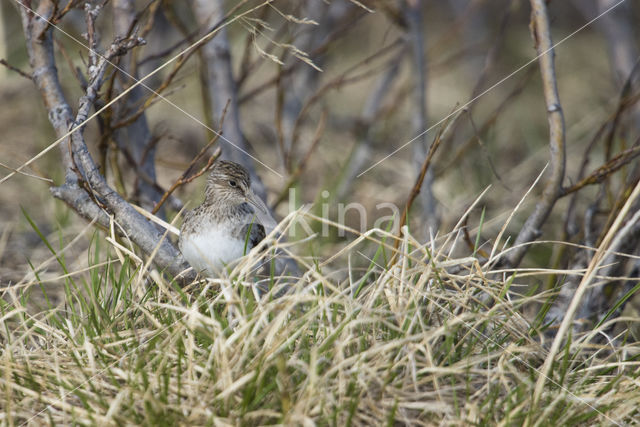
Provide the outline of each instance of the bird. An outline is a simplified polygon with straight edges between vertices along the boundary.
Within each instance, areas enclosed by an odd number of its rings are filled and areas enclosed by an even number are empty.
[[[201,205],[185,214],[178,242],[179,247],[184,257],[198,273],[207,277],[218,277],[226,266],[245,255],[250,250],[258,245],[265,237],[277,225],[264,202],[251,188],[251,178],[246,168],[235,162],[220,160],[215,162],[207,179],[204,200]]]

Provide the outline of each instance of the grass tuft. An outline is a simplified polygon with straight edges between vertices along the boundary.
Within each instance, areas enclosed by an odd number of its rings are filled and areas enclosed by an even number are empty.
[[[387,230],[371,229],[328,259],[297,259],[305,268],[299,279],[273,277],[274,290],[260,299],[251,273],[271,252],[252,251],[224,277],[199,282],[179,291],[157,271],[141,272],[141,261],[118,252],[118,247],[94,236],[87,258],[90,267],[72,272],[65,264],[63,245],[57,252],[39,232],[64,272],[65,299],[57,306],[49,299],[36,311],[28,301],[42,283],[35,268],[33,281],[20,285],[22,298],[10,298],[6,289],[1,305],[0,397],[4,422],[8,424],[150,424],[154,425],[301,424],[359,425],[434,424],[518,425],[527,422],[562,425],[628,423],[638,417],[638,344],[617,340],[616,345],[602,346],[594,339],[598,331],[567,337],[552,369],[536,413],[531,413],[532,394],[548,351],[541,319],[525,318],[523,306],[543,305],[555,295],[521,292],[516,273],[508,276],[485,268],[473,257],[455,258],[446,254],[461,234],[456,231],[423,246],[407,233],[400,240]],[[284,296],[274,298],[280,286],[292,287]],[[290,245],[275,243],[284,252],[295,252]],[[558,274],[544,270],[539,275]]]

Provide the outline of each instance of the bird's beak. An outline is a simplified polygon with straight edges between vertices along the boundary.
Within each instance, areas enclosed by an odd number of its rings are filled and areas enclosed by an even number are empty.
[[[246,201],[255,208],[255,211],[257,219],[266,229],[267,233],[274,229],[277,225],[277,223],[272,216],[268,208],[261,198],[256,195],[251,189],[249,189],[246,196]]]

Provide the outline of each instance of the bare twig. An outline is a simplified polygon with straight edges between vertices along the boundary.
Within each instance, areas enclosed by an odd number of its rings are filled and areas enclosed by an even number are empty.
[[[145,115],[141,114],[137,119],[124,128],[113,131],[113,138],[121,151],[126,151],[130,154],[129,158],[133,163],[133,169],[136,174],[134,186],[134,197],[143,208],[152,209],[161,196],[153,184],[156,180],[155,161],[155,145]],[[131,37],[134,32],[133,28],[137,19],[133,0],[113,0],[113,23],[117,38]],[[137,74],[134,60],[128,61],[129,54],[120,61],[121,79],[115,83],[120,83],[119,87],[126,87],[137,80]],[[126,102],[117,104],[112,119],[118,118],[128,107],[139,104],[143,97],[142,87],[135,87],[126,98]],[[140,173],[144,174],[147,179],[141,178]]]
[[[603,34],[608,47],[606,51],[609,56],[609,63],[611,67],[612,80],[619,88],[623,84],[629,74],[638,55],[638,47],[634,37],[632,3],[625,2],[603,16],[597,23],[598,27]],[[613,0],[596,0],[589,2],[582,0],[573,0],[573,4],[581,13],[586,19],[591,19],[594,14],[604,12],[613,6],[616,2]]]
[[[336,77],[325,83],[318,88],[313,95],[308,98],[300,110],[294,124],[292,138],[293,144],[297,140],[303,123],[304,122],[311,107],[321,100],[325,96],[327,91],[334,89],[338,89],[348,84],[359,82],[363,80],[379,73],[381,69],[387,69],[386,61],[384,64],[370,68],[356,74],[355,72],[361,68],[368,65],[375,60],[383,57],[388,54],[395,52],[397,48],[402,48],[403,44],[401,39],[397,39],[350,67]]]
[[[633,95],[634,82],[637,72],[640,66],[640,57],[635,63],[626,80],[622,87],[620,95],[620,100],[617,108],[612,120],[611,126],[608,127],[604,142],[605,146],[605,156],[606,160],[609,160],[613,150],[614,139],[619,126],[622,121],[624,112],[629,108],[635,107],[639,98],[638,94]]]
[[[33,79],[32,75],[23,71],[18,68],[11,65],[4,59],[0,59],[0,65],[4,66],[10,70],[15,72],[21,76],[30,80],[34,80]]]
[[[336,190],[336,200],[342,200],[352,186],[356,176],[368,159],[372,144],[374,123],[384,110],[383,107],[383,101],[390,91],[398,75],[403,56],[406,54],[406,49],[401,49],[396,56],[392,57],[388,68],[379,78],[373,86],[365,103],[361,115],[354,125],[354,133],[357,138],[353,149],[339,179]],[[395,107],[397,103],[390,103]]]
[[[67,4],[60,12],[56,13],[52,20],[52,24],[57,24],[70,10],[74,8],[79,6],[82,2],[82,0],[68,0]]]
[[[640,154],[640,145],[638,145],[639,141],[637,141],[632,148],[625,150],[612,158],[607,162],[596,169],[588,176],[572,186],[563,190],[560,197],[570,194],[579,190],[586,186],[600,183],[624,166],[628,164]]]
[[[421,134],[413,145],[413,167],[421,177],[420,184],[425,180],[423,189],[420,195],[420,203],[422,211],[420,216],[424,223],[419,235],[426,236],[430,229],[437,229],[440,223],[437,212],[437,202],[432,190],[433,180],[433,171],[429,170],[426,176],[422,176],[424,165],[420,166],[420,160],[431,155],[431,148],[427,151],[427,135],[422,131],[428,128],[427,101],[427,92],[426,57],[424,44],[425,40],[425,34],[423,26],[422,10],[422,2],[416,1],[406,1],[403,8],[404,16],[408,24],[407,28],[412,60],[412,109],[413,113],[412,122],[413,134]]]
[[[301,161],[298,164],[280,193],[276,199],[272,204],[270,209],[275,210],[280,203],[285,200],[288,194],[288,190],[297,182],[304,171],[308,162],[319,143],[324,132],[328,113],[325,109],[321,116],[315,131],[314,136],[309,147]]]
[[[594,135],[584,151],[580,168],[578,172],[576,180],[583,180],[585,175],[590,158],[590,154],[604,134],[605,140],[605,147],[611,147],[613,144],[613,139],[620,121],[620,116],[631,107],[635,105],[640,97],[640,95],[631,95],[631,80],[638,68],[640,61],[638,61],[629,75],[621,91],[618,104],[615,111],[599,128]],[[577,199],[577,192],[573,192],[565,217],[565,232],[566,236],[571,236],[577,232],[577,227],[575,224],[575,210]],[[609,160],[610,154],[605,157]]]
[[[504,12],[497,32],[495,36],[494,41],[485,58],[482,69],[472,91],[470,99],[475,99],[482,91],[488,77],[491,76],[490,70],[491,71],[507,39],[505,34],[511,17],[515,0],[509,0],[509,2],[504,8]],[[470,106],[472,111],[473,106],[478,105],[474,103]]]
[[[125,96],[134,88],[141,85],[148,90],[153,90],[143,83],[161,71],[167,66],[189,51],[197,48],[209,40],[229,24],[240,19],[245,15],[249,14],[263,6],[265,3],[259,5],[234,16],[232,13],[249,0],[240,0],[234,7],[231,12],[213,26],[200,38],[185,49],[179,54],[169,59],[149,73],[98,110],[89,117],[87,117],[86,121],[90,120],[99,115],[121,98]],[[46,36],[45,32],[49,27],[51,13],[47,11],[48,15],[39,14],[28,7],[29,2],[17,0],[26,13],[26,16],[32,18],[36,16],[47,25],[40,26],[40,31],[35,39],[40,40]],[[36,155],[15,170],[19,171],[36,161],[69,137],[76,129],[75,128],[64,133],[55,141],[42,150]],[[14,172],[0,179],[0,183],[4,182],[12,178],[16,172]],[[44,2],[39,4],[45,8],[52,3],[48,2]],[[165,98],[165,101],[175,106],[175,105]],[[194,120],[198,121],[194,116],[190,115]],[[77,42],[80,43],[77,39],[73,39]]]
[[[78,67],[74,66],[73,62],[63,43],[60,43],[56,38],[54,41],[56,46],[63,56],[65,60],[70,71],[75,78],[78,82],[83,91],[86,89],[87,84],[86,80],[80,71]]]
[[[206,165],[199,171],[189,176],[191,170],[207,151],[217,140],[219,136],[215,135],[205,146],[191,162],[185,171],[181,175],[162,196],[151,212],[152,214],[156,213],[174,191],[181,186],[190,182],[197,178],[211,169],[215,161],[221,154],[221,150],[219,146],[214,153],[210,157]]]
[[[403,209],[400,220],[399,226],[400,230],[406,223],[409,211],[416,198],[421,191],[428,169],[433,158],[442,141],[442,136],[450,129],[450,125],[454,123],[461,113],[449,117],[443,124],[436,135],[423,162],[422,163],[420,171]],[[395,242],[395,248],[397,249],[400,239]]]
[[[145,112],[172,83],[177,74],[187,62],[187,60],[198,50],[190,50],[178,58],[171,70],[163,80],[161,84],[150,93],[144,100],[140,100],[135,104],[140,106],[132,113],[127,116],[120,118],[120,120],[112,124],[112,128],[117,129],[129,126],[137,121]]]
[[[149,62],[164,58],[183,45],[188,43],[190,44],[195,41],[195,37],[199,31],[198,27],[190,33],[178,18],[172,7],[175,3],[173,2],[163,2],[163,12],[168,21],[183,34],[183,38],[173,44],[165,49],[156,53],[148,55],[138,62],[138,67],[139,67]]]
[[[66,100],[59,81],[54,57],[52,32],[45,32],[43,39],[38,39],[34,36],[41,33],[49,25],[43,20],[35,19],[26,2],[22,0],[20,9],[28,54],[34,83],[43,98],[45,106],[50,113],[49,120],[58,136],[66,135],[69,124],[73,122],[72,111]],[[60,150],[66,173],[65,178],[67,182],[73,182],[77,179],[71,169],[73,165],[68,148],[65,144],[60,144]],[[55,10],[55,6],[52,1],[41,1],[36,11],[40,16],[51,18]],[[17,172],[23,168],[16,168]]]
[[[565,170],[565,130],[564,119],[557,88],[554,61],[554,53],[546,4],[544,0],[531,0],[532,13],[531,22],[532,35],[535,42],[537,51],[540,56],[539,61],[550,132],[549,138],[550,156],[550,174],[540,199],[536,205],[534,211],[529,217],[520,231],[514,243],[515,249],[510,253],[508,261],[511,266],[517,266],[521,261],[529,247],[526,243],[536,239],[541,235],[541,229],[561,193]]]
[[[488,130],[492,126],[496,123],[497,119],[504,110],[523,90],[533,74],[534,69],[530,68],[525,72],[525,76],[520,80],[516,86],[494,111],[484,122],[480,128],[476,129],[475,125],[472,119],[476,107],[480,103],[472,102],[468,107],[468,112],[473,128],[474,134],[458,147],[451,160],[447,164],[439,165],[439,169],[434,169],[434,173],[437,178],[440,175],[445,171],[450,171],[453,165],[457,166],[461,164],[462,158],[466,151],[477,141],[485,152],[481,138]],[[484,63],[475,84],[468,101],[474,101],[482,91],[487,81],[503,47],[506,36],[506,32],[512,12],[514,1],[508,0],[509,4],[504,7],[504,13],[500,23],[499,29],[494,38],[494,42],[484,58]],[[449,138],[454,139],[456,129],[453,129]],[[430,70],[436,68],[438,64],[430,64]],[[455,2],[456,8],[460,7],[459,2]],[[491,166],[495,175],[498,175],[492,165]],[[474,8],[471,3],[467,9]],[[468,52],[462,52],[466,56]],[[471,12],[468,9],[465,13]],[[442,61],[446,64],[449,61]],[[488,160],[491,165],[491,159]],[[473,50],[469,53],[473,54]],[[472,65],[476,62],[472,61]]]

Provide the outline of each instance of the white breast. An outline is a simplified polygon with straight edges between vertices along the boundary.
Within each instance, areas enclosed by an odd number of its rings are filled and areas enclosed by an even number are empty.
[[[227,232],[222,230],[214,224],[195,234],[182,235],[179,242],[180,250],[185,258],[193,268],[199,272],[211,277],[216,276],[221,272],[224,266],[244,255],[245,242],[236,238],[231,237]]]

